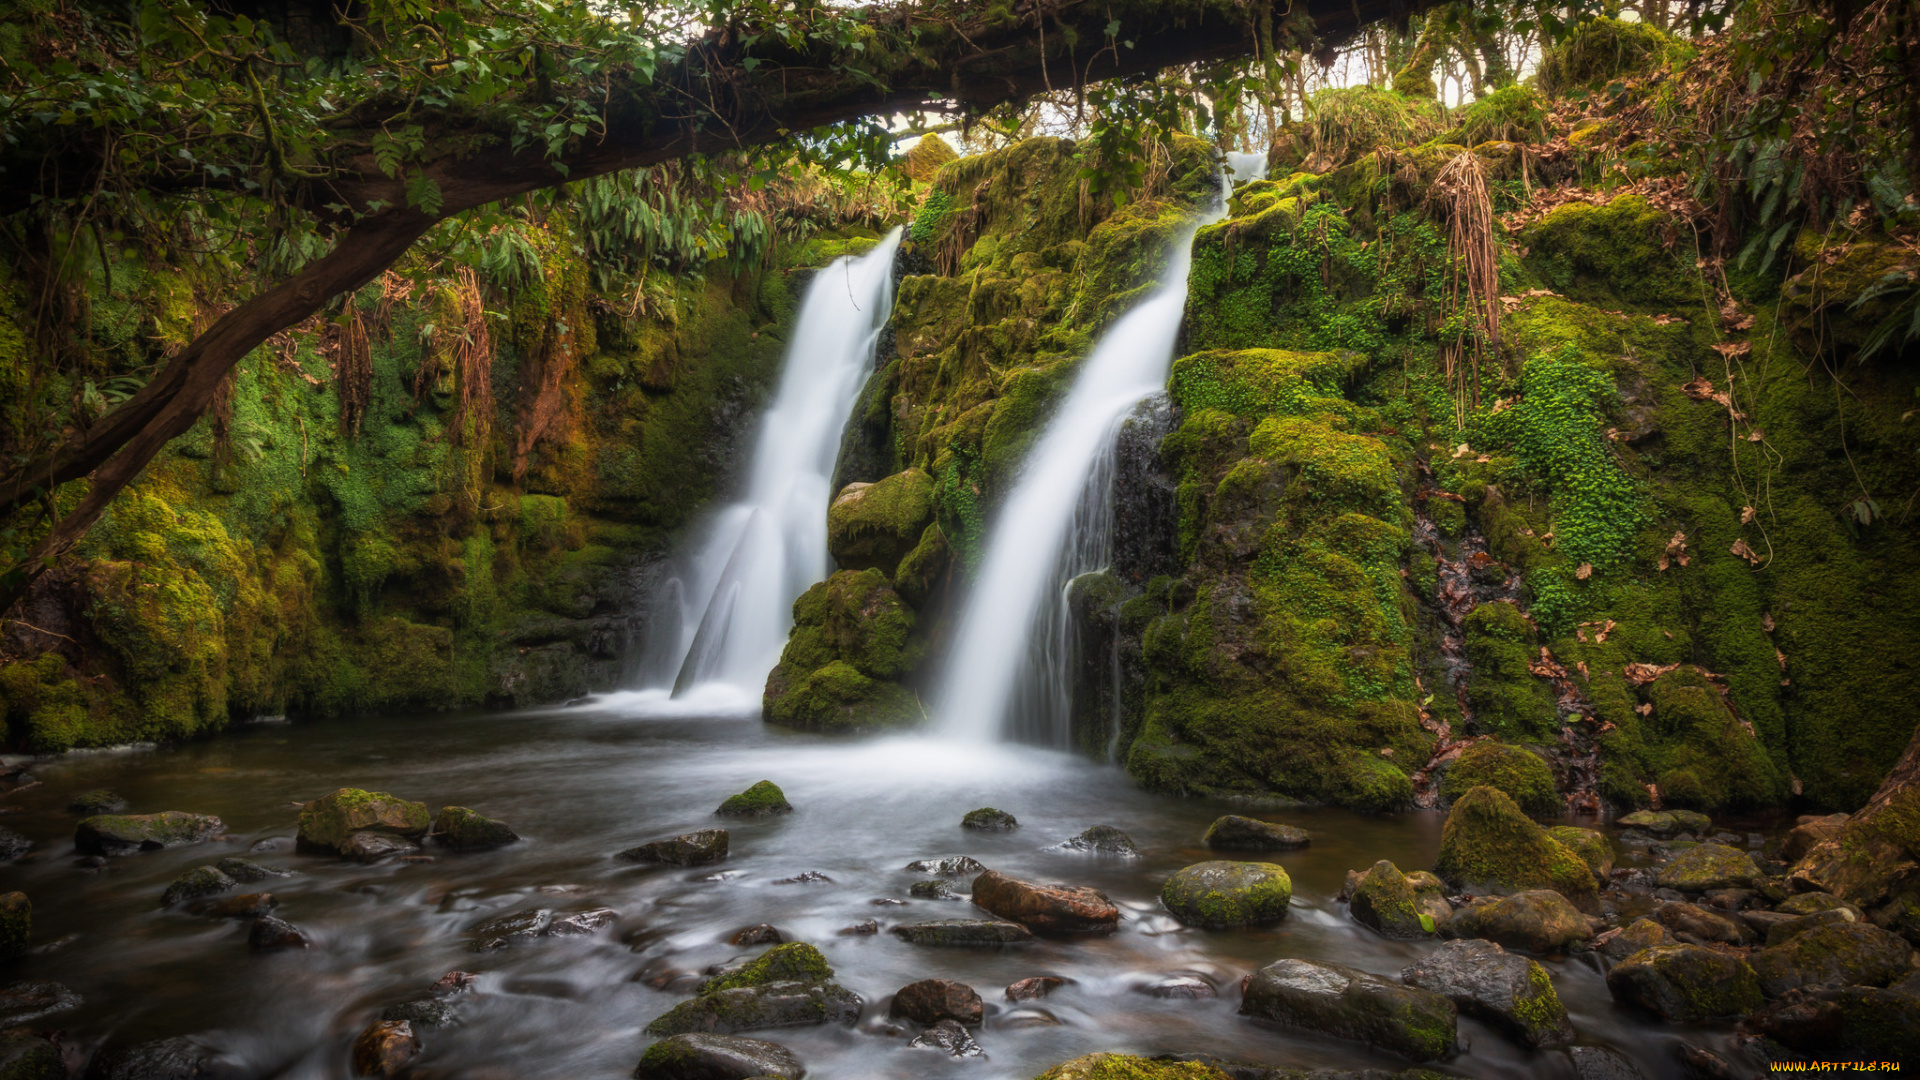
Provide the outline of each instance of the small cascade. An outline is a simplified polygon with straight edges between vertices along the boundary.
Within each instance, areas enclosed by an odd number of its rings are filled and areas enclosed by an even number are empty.
[[[1225,211],[1218,205],[1178,233],[1161,287],[1111,326],[1082,365],[1070,391],[1031,452],[993,527],[972,593],[959,618],[936,711],[946,735],[980,742],[1009,737],[1049,746],[1069,746],[1075,668],[1067,588],[1075,578],[1106,566],[1111,557],[1116,431],[1140,401],[1164,388],[1184,312],[1193,233]]]
[[[1266,179],[1268,172],[1268,155],[1265,151],[1249,153],[1245,152],[1224,151],[1223,168],[1230,183],[1235,187],[1255,180]]]
[[[903,233],[897,228],[864,256],[841,258],[815,274],[802,301],[777,393],[760,426],[742,499],[713,515],[655,593],[649,638],[642,660],[641,685],[682,697],[703,686],[705,699],[726,698],[739,706],[758,701],[766,675],[777,663],[789,631],[793,600],[832,570],[824,532],[833,472],[843,431],[874,360],[875,346],[891,312],[894,255]]]

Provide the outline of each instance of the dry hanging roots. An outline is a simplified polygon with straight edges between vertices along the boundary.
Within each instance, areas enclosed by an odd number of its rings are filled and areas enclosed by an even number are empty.
[[[471,267],[463,267],[456,273],[455,298],[461,324],[460,332],[452,339],[451,358],[458,394],[448,429],[450,439],[455,445],[484,446],[493,410],[492,385],[492,366],[493,348],[478,276]]]
[[[1458,403],[1462,421],[1468,400],[1474,408],[1480,403],[1479,367],[1483,345],[1499,346],[1500,321],[1497,249],[1493,234],[1493,214],[1483,166],[1477,155],[1465,151],[1452,159],[1439,173],[1428,197],[1438,202],[1448,224],[1449,290],[1447,304],[1449,312],[1469,311],[1470,320],[1453,343],[1442,350],[1443,366]],[[1465,364],[1470,347],[1473,364]]]
[[[339,403],[340,428],[350,436],[358,434],[370,401],[372,377],[370,344],[365,325],[350,294],[340,319],[328,325],[322,347],[324,351],[331,354]]]

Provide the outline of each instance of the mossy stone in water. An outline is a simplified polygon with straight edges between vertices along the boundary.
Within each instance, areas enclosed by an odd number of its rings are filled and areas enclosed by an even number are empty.
[[[1720,844],[1702,843],[1690,847],[1660,868],[1657,880],[1660,887],[1692,892],[1731,888],[1752,888],[1764,878],[1747,853]]]
[[[653,1045],[643,1054],[634,1074],[635,1080],[712,1080],[717,1077],[754,1078],[758,1080],[797,1080],[804,1075],[804,1069],[796,1056],[788,1049],[772,1042],[740,1036],[694,1032],[672,1036]]]
[[[728,1034],[741,1031],[838,1023],[849,1025],[857,1020],[864,1002],[856,993],[832,982],[785,981],[710,991],[678,1005],[649,1024],[644,1033],[658,1037],[697,1032]]]
[[[704,994],[735,988],[757,986],[774,982],[825,982],[833,978],[834,971],[817,948],[805,942],[794,942],[776,946],[734,971],[709,979],[701,984],[698,992]]]
[[[962,817],[962,828],[980,831],[1009,831],[1019,827],[1018,821],[1012,814],[990,807],[983,807],[969,812]]]
[[[24,1028],[16,1028],[0,1033],[0,1080],[64,1080],[68,1075],[59,1046],[48,1038]]]
[[[1612,842],[1608,837],[1596,830],[1572,826],[1557,826],[1547,829],[1549,836],[1560,843],[1582,860],[1594,874],[1597,880],[1604,881],[1609,878],[1613,867],[1615,855]]]
[[[1637,829],[1662,837],[1685,833],[1701,834],[1711,829],[1711,820],[1707,815],[1688,810],[1668,810],[1662,811],[1642,810],[1619,818],[1616,823],[1623,827]]]
[[[1174,874],[1165,884],[1160,898],[1168,911],[1184,924],[1216,929],[1265,924],[1285,918],[1293,891],[1288,873],[1277,864],[1249,862],[1211,861],[1188,866]]]
[[[1413,885],[1392,861],[1380,860],[1364,875],[1354,888],[1350,901],[1350,912],[1356,920],[1388,937],[1414,939],[1430,936],[1436,929],[1435,921],[1429,913],[1423,920]]]
[[[213,866],[200,866],[182,873],[166,888],[161,901],[164,906],[171,906],[185,901],[221,893],[237,887],[238,882],[223,871]]]
[[[1596,940],[1595,949],[1612,960],[1622,960],[1645,949],[1661,945],[1676,944],[1675,940],[1665,926],[1650,917],[1642,917],[1601,940]]]
[[[1793,989],[1834,988],[1851,985],[1885,986],[1912,972],[1913,949],[1904,938],[1870,924],[1837,922],[1815,927],[1756,953],[1749,959],[1765,995],[1778,998]]]
[[[16,955],[25,950],[30,940],[32,924],[32,904],[24,893],[16,891],[0,895],[0,958]]]
[[[1289,1026],[1340,1038],[1366,1042],[1423,1061],[1444,1057],[1454,1051],[1457,1041],[1457,1007],[1444,996],[1341,965],[1297,959],[1283,959],[1254,973],[1244,994],[1240,1012]]]
[[[1752,967],[1740,957],[1705,947],[1681,944],[1648,948],[1617,964],[1607,975],[1607,985],[1615,999],[1644,1007],[1673,1022],[1691,1023],[1742,1016],[1758,1010],[1764,1001],[1759,981]]]
[[[440,843],[457,851],[479,851],[493,849],[517,842],[520,838],[505,822],[485,816],[464,807],[451,806],[441,808],[433,823],[433,837]]]
[[[911,468],[873,484],[850,484],[835,497],[828,513],[828,547],[839,567],[852,570],[877,569],[891,578],[902,558],[915,548],[925,528],[932,523],[934,480],[922,469]]]
[[[124,798],[109,790],[103,789],[95,789],[80,794],[71,801],[68,807],[68,812],[84,816],[116,814],[126,809],[128,804]]]
[[[769,816],[790,813],[793,809],[780,788],[770,781],[762,780],[747,789],[724,800],[715,813],[724,816]]]
[[[1564,804],[1557,791],[1551,769],[1540,757],[1525,749],[1485,739],[1468,747],[1447,769],[1440,793],[1449,801],[1457,800],[1476,786],[1491,786],[1504,792],[1529,814],[1546,815],[1561,810]]]
[[[1539,1048],[1570,1043],[1576,1035],[1548,972],[1536,961],[1513,955],[1490,941],[1452,941],[1401,971],[1401,980],[1407,984],[1444,995],[1464,1011],[1478,1015],[1517,1036],[1529,1046]]]
[[[1583,910],[1597,909],[1598,887],[1594,873],[1580,857],[1550,836],[1545,829],[1527,817],[1509,796],[1495,788],[1484,786],[1471,789],[1454,804],[1444,825],[1440,852],[1434,871],[1454,887],[1485,892],[1510,893],[1543,888],[1558,891]]]
[[[301,851],[336,853],[344,851],[355,832],[375,832],[414,838],[427,832],[433,821],[425,803],[409,801],[387,793],[350,788],[342,788],[306,804],[299,817],[297,845]]]
[[[174,811],[136,815],[100,815],[84,819],[76,826],[75,849],[87,854],[124,855],[204,842],[221,832],[224,826],[218,817]]]
[[[1481,938],[1509,947],[1542,954],[1562,952],[1592,936],[1592,931],[1584,916],[1559,892],[1541,889],[1473,903],[1456,911],[1447,924],[1448,935],[1463,938]]]
[[[1202,841],[1208,848],[1232,850],[1287,850],[1308,847],[1311,841],[1308,834],[1303,830],[1293,826],[1268,822],[1238,815],[1223,815],[1210,825]]]
[[[1152,1060],[1135,1056],[1110,1053],[1095,1053],[1070,1060],[1055,1066],[1039,1076],[1035,1080],[1231,1080],[1228,1074],[1206,1062]]]

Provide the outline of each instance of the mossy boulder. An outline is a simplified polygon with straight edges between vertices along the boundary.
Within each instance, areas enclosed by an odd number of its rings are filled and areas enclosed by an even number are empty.
[[[138,815],[100,815],[84,819],[76,826],[75,849],[84,854],[119,856],[202,843],[221,833],[225,827],[218,817],[177,811]]]
[[[1582,87],[1595,89],[1656,65],[1676,46],[1676,38],[1648,22],[1593,15],[1575,24],[1542,55],[1537,79],[1542,90],[1557,96]]]
[[[1741,957],[1702,946],[1680,944],[1648,948],[1615,965],[1607,974],[1607,986],[1616,1000],[1647,1008],[1670,1021],[1690,1023],[1737,1018],[1757,1011],[1765,1001],[1754,969]]]
[[[726,858],[731,837],[725,829],[706,829],[644,844],[624,850],[617,855],[619,859],[648,865],[697,866],[710,864]]]
[[[1544,888],[1559,892],[1583,910],[1597,910],[1598,881],[1585,862],[1525,815],[1510,797],[1494,787],[1482,786],[1471,789],[1453,804],[1444,827],[1435,872],[1451,886],[1466,890],[1497,893],[1511,893]]]
[[[1053,1067],[1038,1076],[1034,1080],[1231,1080],[1228,1074],[1205,1062],[1160,1060],[1112,1053],[1095,1053],[1076,1058]]]
[[[507,823],[461,806],[443,806],[433,819],[433,840],[457,851],[487,851],[519,842],[520,836]]]
[[[704,994],[733,988],[758,986],[773,982],[826,982],[833,978],[835,972],[815,946],[803,942],[794,942],[776,946],[736,969],[708,979],[700,985],[698,992]]]
[[[321,853],[338,853],[345,850],[354,833],[369,832],[411,838],[426,834],[432,823],[432,816],[424,803],[409,801],[387,793],[350,788],[342,788],[306,804],[299,817],[297,843],[298,850]]]
[[[864,1003],[858,994],[832,982],[780,981],[751,986],[741,986],[704,993],[669,1010],[648,1024],[644,1033],[658,1038],[688,1033],[728,1034],[743,1031],[837,1024],[852,1025],[858,1018]]]
[[[0,1080],[65,1080],[70,1075],[64,1062],[60,1044],[53,1039],[25,1028],[12,1028],[0,1032]]]
[[[1030,944],[1034,939],[1033,932],[1021,923],[994,919],[951,919],[929,921],[892,927],[892,934],[912,944],[934,946],[965,947],[990,947]]]
[[[794,603],[795,626],[776,668],[768,675],[762,710],[769,721],[808,730],[843,731],[898,727],[918,721],[922,714],[914,694],[898,682],[918,668],[925,645],[915,634],[916,616],[876,568],[858,571],[842,570],[811,588]]]
[[[1458,800],[1474,787],[1489,786],[1504,792],[1528,814],[1547,815],[1562,811],[1564,804],[1556,789],[1552,771],[1544,760],[1528,750],[1489,739],[1474,743],[1447,767],[1440,791],[1448,801]]]
[[[839,568],[849,570],[877,569],[891,579],[901,559],[917,546],[926,527],[933,523],[934,479],[916,467],[872,483],[850,484],[833,500],[828,513],[828,548]]]
[[[1683,834],[1703,835],[1711,830],[1711,820],[1706,814],[1685,810],[1642,810],[1619,817],[1615,823],[1623,827],[1643,831],[1658,837],[1671,837]]]
[[[1257,970],[1247,984],[1240,1012],[1276,1023],[1334,1037],[1360,1041],[1424,1062],[1452,1054],[1457,1041],[1457,1008],[1447,997],[1341,965],[1298,959],[1285,959]]]
[[[983,807],[967,812],[963,817],[961,824],[963,828],[976,831],[998,832],[1015,830],[1020,826],[1014,815],[992,807]]]
[[[1550,890],[1532,890],[1494,899],[1478,901],[1456,910],[1444,927],[1450,937],[1486,939],[1508,947],[1541,954],[1564,952],[1594,936],[1585,916],[1560,893]]]
[[[102,789],[93,789],[75,796],[68,805],[68,812],[83,816],[106,815],[121,813],[129,806],[127,800],[113,791]]]
[[[15,891],[0,895],[0,958],[13,956],[25,951],[31,939],[32,925],[32,903],[23,892]]]
[[[762,780],[754,784],[747,789],[724,800],[715,811],[716,815],[751,817],[773,816],[790,813],[793,809],[780,788],[770,781]]]
[[[1613,869],[1615,853],[1612,841],[1604,834],[1596,830],[1572,826],[1555,826],[1547,828],[1548,834],[1581,859],[1601,882],[1608,880]]]
[[[635,1080],[713,1080],[717,1078],[764,1078],[768,1080],[798,1080],[806,1073],[798,1058],[789,1050],[775,1043],[740,1036],[697,1033],[687,1033],[664,1039],[645,1050],[634,1073]]]
[[[1218,850],[1289,850],[1307,847],[1311,842],[1308,833],[1297,827],[1235,815],[1223,815],[1210,825],[1202,841],[1205,846]]]
[[[170,907],[185,902],[228,891],[237,887],[239,882],[215,866],[200,866],[184,872],[175,878],[164,891],[161,900],[162,905]]]
[[[1657,878],[1660,887],[1695,893],[1716,889],[1751,888],[1760,883],[1764,877],[1749,855],[1742,851],[1716,843],[1699,843],[1687,848],[1660,868]]]
[[[1834,988],[1851,985],[1885,986],[1913,972],[1914,949],[1902,937],[1866,923],[1834,923],[1812,928],[1753,954],[1749,960],[1767,997],[1778,997],[1799,988]]]
[[[1353,888],[1349,903],[1350,912],[1356,920],[1387,937],[1415,939],[1432,935],[1444,919],[1437,920],[1432,912],[1422,909],[1422,898],[1411,881],[1391,861],[1381,860],[1362,876]]]
[[[1854,986],[1807,991],[1787,997],[1742,1025],[1794,1053],[1818,1060],[1857,1060],[1896,1061],[1920,1059],[1920,996],[1900,989]]]
[[[1162,888],[1161,903],[1183,924],[1215,929],[1266,924],[1284,919],[1293,893],[1290,879],[1283,867],[1270,863],[1210,861],[1186,867],[1171,876]]]
[[[928,608],[941,593],[951,565],[953,552],[938,522],[926,525],[917,544],[900,561],[893,574],[894,586],[899,595],[917,611]]]
[[[1497,944],[1479,940],[1457,940],[1446,944],[1401,971],[1401,982],[1445,996],[1464,1012],[1482,1017],[1535,1049],[1571,1043],[1576,1034],[1549,974],[1538,962],[1508,953]]]
[[[1668,241],[1678,226],[1672,217],[1639,195],[1620,195],[1601,205],[1578,201],[1566,203],[1544,216],[1522,234],[1530,252],[1527,261],[1553,288],[1577,300],[1588,303],[1641,305],[1669,310],[1699,301],[1691,275],[1691,266]]]
[[[958,153],[937,133],[929,133],[921,136],[900,161],[899,169],[914,181],[924,183],[931,182],[939,168],[959,157]]]
[[[1623,960],[1632,955],[1656,946],[1676,944],[1675,939],[1665,926],[1652,918],[1642,917],[1625,926],[1596,938],[1594,944],[1596,950],[1614,961]]]

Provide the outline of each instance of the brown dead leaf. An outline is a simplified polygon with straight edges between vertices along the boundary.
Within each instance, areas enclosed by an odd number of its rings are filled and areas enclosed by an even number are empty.
[[[1630,684],[1636,686],[1644,685],[1677,668],[1679,664],[1657,665],[1642,663],[1630,663],[1625,666],[1624,675]]]
[[[1634,711],[1639,715],[1643,717],[1651,715],[1654,710],[1654,706],[1650,703],[1644,703],[1635,707]]]
[[[1529,672],[1537,677],[1553,679],[1566,677],[1565,669],[1553,659],[1549,649],[1541,645],[1539,658],[1529,664]]]
[[[1587,663],[1584,660],[1577,662],[1576,667],[1580,674],[1583,680],[1590,680],[1590,676]]]
[[[1593,568],[1589,562],[1583,562],[1576,570],[1575,575],[1578,580],[1588,580],[1593,575]]]
[[[1753,428],[1746,437],[1747,441],[1754,443],[1764,442],[1765,434],[1763,430],[1758,428]]]
[[[1604,643],[1607,637],[1616,626],[1618,624],[1613,620],[1609,619],[1602,624],[1595,640],[1599,643]]]
[[[1750,355],[1752,346],[1750,342],[1744,341],[1725,341],[1713,344],[1712,349],[1728,359],[1733,359]]]
[[[1745,559],[1752,565],[1759,565],[1765,560],[1749,546],[1744,538],[1738,538],[1729,549],[1730,553]]]
[[[1782,651],[1776,648],[1776,658],[1781,670],[1784,672],[1787,668],[1787,658]]]
[[[1770,633],[1774,631],[1776,625],[1774,620],[1770,613],[1763,613],[1761,624],[1765,631]]]
[[[1660,571],[1666,571],[1673,561],[1684,567],[1689,563],[1690,557],[1687,551],[1686,534],[1682,531],[1677,531],[1667,543],[1657,560],[1657,566]]]
[[[1751,506],[1745,506],[1742,510],[1740,519],[1742,524],[1751,524],[1757,518],[1757,512],[1755,508]]]
[[[1658,314],[1652,317],[1652,320],[1655,325],[1662,326],[1680,324],[1685,325],[1688,321],[1673,315],[1663,314]]]
[[[1379,755],[1386,758],[1390,758],[1394,756],[1394,750],[1390,747],[1381,747],[1378,751]]]
[[[1597,729],[1596,734],[1604,734],[1616,730],[1616,725],[1611,722],[1606,722]]]
[[[1692,399],[1702,401],[1712,399],[1714,392],[1713,382],[1703,376],[1696,376],[1695,378],[1684,384],[1679,388]]]
[[[1671,631],[1663,631],[1664,636],[1668,640],[1673,640],[1674,636]]]

